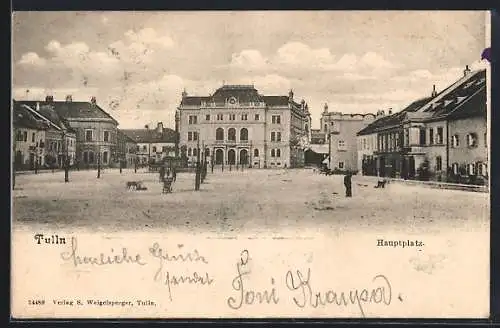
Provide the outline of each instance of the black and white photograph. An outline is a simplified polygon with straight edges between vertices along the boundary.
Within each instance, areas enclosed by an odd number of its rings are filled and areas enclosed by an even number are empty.
[[[485,11],[162,11],[24,12],[12,14],[12,64],[11,151],[12,227],[11,306],[13,318],[359,318],[410,317],[447,318],[485,318],[489,316],[490,278],[490,13]]]

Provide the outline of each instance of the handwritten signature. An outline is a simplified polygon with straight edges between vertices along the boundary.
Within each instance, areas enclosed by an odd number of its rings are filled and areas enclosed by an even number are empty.
[[[392,287],[387,277],[383,275],[376,275],[371,281],[376,284],[374,288],[354,289],[347,292],[338,292],[333,290],[329,290],[321,292],[313,292],[311,285],[311,270],[309,267],[305,276],[301,271],[297,270],[295,275],[291,270],[286,273],[286,286],[291,291],[297,291],[300,295],[293,297],[293,301],[299,308],[303,308],[308,305],[314,308],[331,304],[335,304],[339,306],[357,305],[363,317],[365,316],[364,305],[370,303],[390,305],[392,296]]]

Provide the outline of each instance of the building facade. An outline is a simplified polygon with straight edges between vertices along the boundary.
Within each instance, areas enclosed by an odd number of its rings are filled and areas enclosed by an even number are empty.
[[[71,127],[67,121],[59,116],[52,106],[48,105],[41,105],[37,103],[34,109],[29,106],[24,104],[23,104],[35,117],[47,123],[48,129],[45,134],[45,158],[44,156],[45,165],[51,168],[63,168],[65,164],[65,160],[67,157],[70,166],[74,165],[76,158],[76,131]]]
[[[177,146],[177,133],[172,129],[164,127],[162,122],[158,122],[156,128],[151,128],[147,126],[143,129],[125,129],[121,130],[127,137],[135,143],[135,153],[139,165],[145,165],[159,162],[166,157],[175,157]]]
[[[67,96],[65,101],[55,101],[52,96],[47,96],[45,101],[22,101],[22,103],[32,108],[42,107],[52,109],[62,119],[67,123],[76,136],[75,161],[81,168],[94,168],[98,166],[107,167],[116,161],[117,131],[118,122],[98,105],[95,97],[91,98],[90,102],[73,101],[71,96]]]
[[[50,126],[44,121],[39,119],[27,108],[21,104],[14,102],[13,109],[13,149],[12,153],[14,157],[14,170],[32,170],[36,167],[41,168],[45,166],[45,145],[46,133]]]
[[[307,104],[302,100],[300,104],[294,101],[292,91],[286,96],[266,96],[259,94],[253,85],[224,85],[215,91],[214,95],[198,97],[189,96],[184,91],[176,115],[176,130],[179,134],[180,157],[186,157],[189,164],[197,161],[198,152],[202,151],[207,160],[214,165],[242,165],[257,168],[302,167],[304,163],[304,146],[310,137],[311,119]]]
[[[340,112],[329,112],[326,103],[320,120],[324,131],[326,131],[329,148],[328,168],[333,170],[348,171],[358,171],[358,161],[357,132],[361,130],[368,125],[373,122],[375,118],[375,114],[344,114]]]
[[[129,168],[135,166],[136,158],[136,151],[137,143],[120,129],[117,129],[117,156],[121,161],[124,168]]]
[[[368,150],[361,164],[367,167],[369,158],[375,159],[376,170],[365,170],[367,174],[396,178],[429,180],[484,184],[488,177],[488,152],[486,86],[486,70],[471,72],[467,67],[462,78],[438,94],[434,89],[431,97],[419,99],[400,112],[378,119],[358,133],[358,140],[377,137],[377,147],[371,158]]]

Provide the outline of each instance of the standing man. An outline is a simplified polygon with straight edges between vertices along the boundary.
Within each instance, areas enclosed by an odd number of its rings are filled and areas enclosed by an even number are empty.
[[[159,181],[162,182],[163,182],[165,175],[165,168],[163,164],[160,166],[159,173]]]
[[[347,172],[345,176],[344,177],[344,184],[346,191],[346,197],[352,197],[352,179],[351,181],[352,176],[351,172]]]

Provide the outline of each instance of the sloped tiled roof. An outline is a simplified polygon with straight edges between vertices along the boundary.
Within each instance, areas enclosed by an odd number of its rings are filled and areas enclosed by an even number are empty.
[[[19,101],[19,102],[27,105],[32,108],[36,108],[38,102],[40,108],[47,106],[52,106],[56,113],[64,119],[92,118],[103,119],[111,119],[117,124],[119,123],[109,114],[96,104],[94,106],[91,102],[71,101],[52,101],[49,103],[45,101]]]
[[[475,92],[472,96],[462,102],[457,106],[455,106],[455,110],[450,113],[447,117],[451,120],[461,119],[466,118],[473,117],[482,116],[486,118],[487,112],[487,99],[486,86],[484,86],[479,90]]]
[[[269,106],[288,106],[289,101],[289,97],[287,96],[263,96],[264,102]],[[295,103],[296,106],[300,108],[300,105]]]
[[[21,104],[14,101],[13,112],[13,122],[14,126],[19,127],[30,128],[28,129],[44,130],[49,128],[48,124],[42,120],[35,117],[31,111],[30,111]]]
[[[468,75],[462,78],[444,91],[442,95],[438,99],[438,97],[422,108],[421,111],[428,113],[432,113],[433,118],[443,117],[453,112],[463,103],[468,101],[468,98],[483,90],[486,98],[486,70],[479,70]]]
[[[131,139],[135,142],[140,143],[175,143],[177,139],[177,133],[173,129],[167,128],[163,128],[163,133],[158,133],[156,129],[124,129],[120,130]]]
[[[377,132],[384,129],[388,127],[395,126],[401,124],[405,118],[408,112],[415,112],[424,105],[432,99],[431,97],[426,97],[413,102],[401,111],[393,114],[381,117],[370,124],[358,132],[357,135],[365,135]]]
[[[117,132],[118,136],[124,139],[125,139],[126,142],[129,142],[136,143],[136,141],[130,137],[130,136],[125,133],[124,133],[122,129],[117,129]]]
[[[232,97],[236,98],[241,103],[256,103],[263,102],[268,106],[288,106],[289,102],[289,96],[268,96],[260,95],[253,85],[224,85],[217,89],[213,95],[209,96],[184,96],[181,101],[181,106],[201,106],[202,102],[213,103],[218,105],[225,104],[226,100]],[[301,108],[301,105],[293,101],[292,102],[297,108]]]

